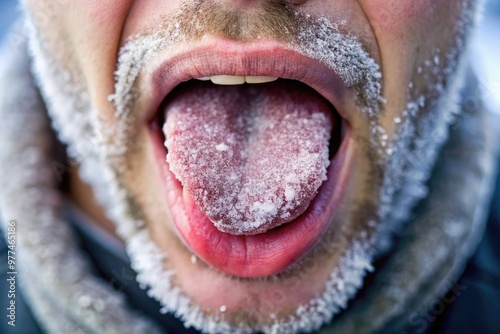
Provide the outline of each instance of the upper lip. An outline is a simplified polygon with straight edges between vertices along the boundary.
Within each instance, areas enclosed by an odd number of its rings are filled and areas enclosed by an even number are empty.
[[[342,98],[349,90],[335,71],[320,61],[306,56],[292,50],[282,43],[275,41],[237,42],[221,39],[207,38],[199,42],[193,47],[179,47],[179,52],[165,51],[166,55],[160,60],[153,63],[157,64],[146,68],[146,86],[141,91],[143,105],[139,110],[146,110],[146,122],[154,118],[165,98],[173,89],[181,83],[192,79],[217,75],[258,76],[269,76],[300,81],[314,89],[335,107],[336,111],[349,123],[349,115],[341,105]]]

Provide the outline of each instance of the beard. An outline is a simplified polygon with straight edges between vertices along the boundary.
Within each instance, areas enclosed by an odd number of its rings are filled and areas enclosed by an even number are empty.
[[[259,331],[267,333],[295,333],[315,330],[332,319],[356,293],[362,285],[364,275],[371,269],[376,254],[389,249],[390,236],[408,216],[414,204],[426,194],[425,183],[435,162],[438,150],[447,137],[449,125],[458,109],[458,93],[463,83],[460,73],[461,55],[474,10],[467,7],[458,24],[454,46],[442,53],[432,55],[430,65],[424,64],[421,74],[430,85],[425,93],[415,90],[410,94],[407,109],[395,123],[399,124],[398,134],[390,142],[379,120],[383,110],[381,75],[376,63],[357,38],[346,32],[347,26],[333,24],[324,18],[307,18],[290,10],[281,1],[274,1],[262,10],[247,16],[225,10],[210,2],[198,2],[181,8],[166,19],[158,29],[133,38],[121,49],[115,74],[115,92],[110,98],[115,108],[114,127],[93,108],[88,89],[77,71],[64,68],[50,56],[50,50],[45,49],[41,34],[32,26],[30,42],[35,71],[55,130],[61,141],[67,145],[68,154],[80,164],[80,176],[91,185],[98,200],[117,227],[117,232],[124,241],[134,270],[138,273],[137,280],[162,306],[161,312],[173,313],[188,326],[210,333],[228,332],[243,333]],[[368,172],[374,176],[369,187],[377,190],[377,197],[355,203],[360,213],[352,215],[356,220],[349,223],[350,230],[345,247],[339,251],[339,261],[331,273],[322,293],[294,310],[290,316],[260,322],[259,316],[248,316],[251,321],[237,323],[205,312],[175,284],[175,270],[169,266],[168,256],[153,242],[148,227],[147,209],[136,197],[126,182],[136,134],[134,115],[140,95],[137,82],[146,63],[156,58],[160,52],[175,52],[176,45],[197,40],[205,35],[221,35],[234,40],[248,41],[264,36],[285,41],[291,49],[311,58],[317,59],[336,71],[347,86],[354,90],[359,108],[370,121],[371,131],[362,139],[367,153],[374,160]],[[304,260],[275,278],[279,280],[296,275],[305,264]],[[330,250],[335,244],[327,231],[319,244]]]

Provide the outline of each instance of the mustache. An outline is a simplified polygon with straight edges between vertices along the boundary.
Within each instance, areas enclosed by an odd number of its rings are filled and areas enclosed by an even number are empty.
[[[258,6],[244,10],[237,10],[223,6],[220,2],[212,0],[207,1],[199,0],[197,1],[184,2],[176,12],[170,16],[164,18],[164,31],[168,29],[172,22],[178,22],[177,28],[182,31],[185,37],[191,40],[195,40],[207,35],[219,36],[238,41],[244,41],[253,40],[265,37],[291,42],[297,34],[301,25],[301,19],[286,0],[268,0]]]

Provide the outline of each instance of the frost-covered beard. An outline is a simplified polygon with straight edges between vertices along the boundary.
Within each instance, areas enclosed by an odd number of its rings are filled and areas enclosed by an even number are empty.
[[[187,38],[186,22],[196,22],[196,16],[178,15],[158,32],[133,39],[122,48],[116,74],[115,94],[110,97],[114,103],[119,124],[115,130],[106,129],[91,105],[88,92],[77,75],[65,71],[51,59],[35,29],[32,30],[31,48],[35,61],[34,68],[39,80],[53,124],[61,140],[68,145],[69,154],[80,163],[82,177],[93,186],[94,192],[112,220],[116,222],[119,235],[125,240],[133,268],[138,272],[137,282],[149,289],[149,295],[158,300],[163,307],[161,312],[171,312],[183,320],[185,324],[206,332],[253,332],[294,333],[311,331],[330,321],[346,304],[359,288],[366,271],[371,269],[375,243],[370,233],[361,233],[351,240],[350,247],[343,251],[339,265],[333,270],[323,293],[300,307],[287,319],[276,319],[274,324],[248,326],[244,324],[234,326],[216,316],[207,316],[172,283],[174,274],[168,267],[168,254],[164,254],[152,240],[144,222],[144,215],[129,191],[121,182],[121,171],[128,148],[127,136],[133,131],[130,127],[134,101],[135,82],[145,62],[155,56],[159,49],[166,49]],[[455,70],[464,35],[459,33],[456,49],[445,55],[448,65],[441,68],[437,62],[444,60],[440,54],[423,73],[431,76],[436,82],[435,88],[424,97],[425,103],[411,103],[402,120],[394,120],[401,125],[398,140],[393,144],[386,142],[385,131],[378,123],[380,104],[381,78],[378,66],[355,38],[339,33],[339,27],[324,19],[308,20],[300,17],[302,24],[296,37],[290,40],[290,48],[323,62],[339,72],[346,85],[359,92],[359,106],[371,120],[373,131],[369,139],[370,149],[381,165],[386,163],[386,153],[389,157],[382,182],[380,202],[378,215],[365,225],[382,228],[380,240],[386,239],[393,222],[398,222],[405,218],[414,202],[425,195],[424,183],[435,160],[435,153],[447,135],[447,128],[454,110],[444,107],[457,93],[460,83]],[[342,45],[342,50],[352,57],[347,61],[336,48],[327,47]],[[409,165],[415,152],[423,156],[416,164]],[[412,142],[420,143],[413,153],[410,148]],[[387,217],[396,207],[398,212],[392,217]],[[405,168],[398,167],[402,160]],[[432,115],[421,119],[419,115]],[[467,22],[459,29],[465,29]],[[398,194],[399,201],[394,200]]]

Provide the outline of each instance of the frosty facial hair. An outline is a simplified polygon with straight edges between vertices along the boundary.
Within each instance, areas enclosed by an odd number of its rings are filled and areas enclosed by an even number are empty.
[[[53,124],[61,140],[68,145],[69,154],[80,162],[80,175],[92,185],[95,194],[112,221],[116,222],[118,234],[125,240],[133,268],[138,272],[137,280],[143,286],[148,288],[150,296],[158,300],[162,306],[162,312],[171,312],[180,318],[185,324],[210,333],[224,332],[247,333],[257,331],[279,333],[295,333],[316,330],[341,310],[362,284],[362,279],[367,270],[371,270],[374,251],[374,240],[360,237],[352,242],[343,254],[339,265],[333,271],[323,293],[299,308],[290,319],[277,319],[271,324],[264,324],[251,327],[245,324],[234,326],[218,318],[204,314],[197,305],[172,284],[174,273],[165,265],[168,254],[164,254],[152,240],[145,226],[143,215],[125,186],[121,182],[120,166],[135,131],[131,126],[136,98],[134,91],[136,82],[146,61],[154,58],[158,52],[168,50],[179,43],[195,40],[205,34],[223,35],[236,40],[252,40],[263,36],[285,40],[291,49],[321,61],[336,71],[348,87],[352,87],[358,98],[359,106],[376,126],[381,104],[381,75],[377,64],[356,37],[341,32],[344,28],[330,22],[325,18],[307,18],[290,10],[280,1],[269,2],[270,6],[262,11],[253,12],[247,17],[228,12],[210,1],[200,1],[183,7],[165,19],[165,23],[155,31],[133,38],[121,49],[116,74],[115,93],[109,98],[114,104],[118,127],[114,129],[106,128],[91,105],[88,92],[80,79],[61,68],[60,64],[52,60],[35,29],[32,34],[31,45],[35,60],[34,68],[39,78]],[[443,122],[434,126],[438,130],[446,129],[448,122]],[[379,212],[386,212],[391,203],[387,200],[387,208],[381,208]],[[435,148],[439,147],[439,143],[431,143]],[[383,189],[382,193],[394,193]],[[432,160],[423,169],[433,164]],[[388,188],[394,186],[386,182]]]

